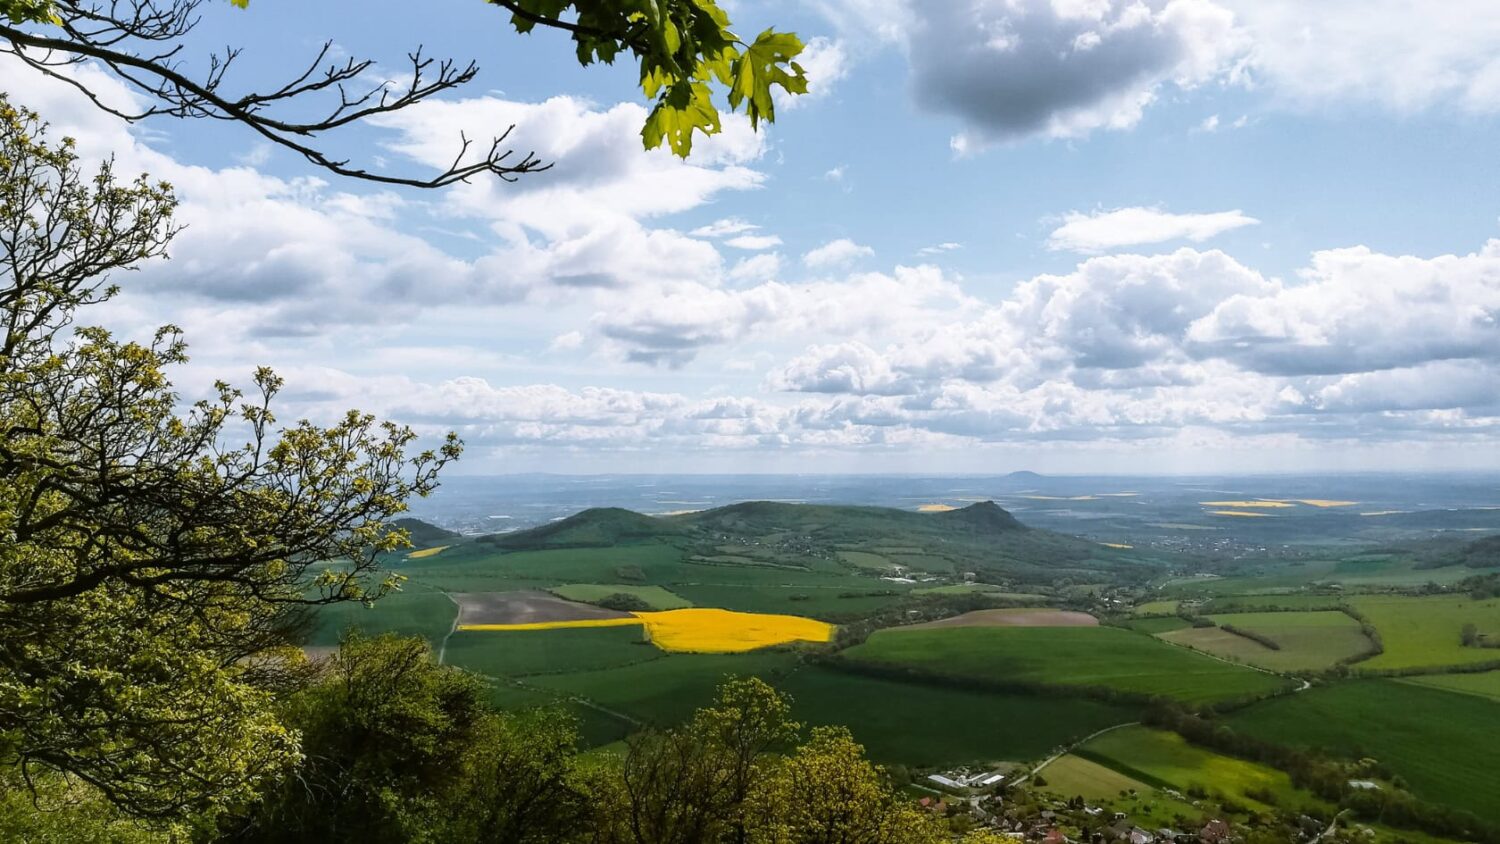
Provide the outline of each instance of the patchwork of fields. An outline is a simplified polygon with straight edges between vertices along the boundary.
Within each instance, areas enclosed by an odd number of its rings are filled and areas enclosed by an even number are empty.
[[[1289,686],[1287,679],[1203,656],[1132,631],[1102,627],[1008,628],[898,629],[879,630],[864,643],[843,651],[840,658],[853,662],[937,674],[997,684],[1020,683],[1055,686],[1099,687],[1140,696],[1167,696],[1189,703],[1208,703],[1264,694]]]
[[[1335,611],[1312,611],[1308,612],[1253,612],[1208,616],[1217,624],[1248,631],[1280,645],[1277,650],[1261,642],[1225,629],[1184,627],[1159,633],[1165,640],[1253,666],[1283,672],[1322,670],[1369,651],[1373,643],[1363,634],[1359,622],[1344,613]]]
[[[1500,765],[1496,765],[1495,752],[1500,746],[1500,705],[1480,697],[1390,680],[1366,680],[1328,685],[1247,708],[1228,719],[1234,730],[1272,742],[1318,748],[1351,758],[1369,756],[1382,761],[1410,783],[1413,792],[1429,800],[1465,809],[1493,821],[1500,821]]]

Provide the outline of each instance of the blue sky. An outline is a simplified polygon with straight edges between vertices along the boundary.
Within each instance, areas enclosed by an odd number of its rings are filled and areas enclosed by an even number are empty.
[[[792,28],[808,42],[812,91],[758,136],[736,120],[685,163],[638,148],[643,108],[630,66],[579,69],[561,34],[512,35],[500,11],[473,0],[408,4],[254,0],[248,12],[211,4],[188,54],[237,43],[245,85],[280,79],[325,41],[396,71],[409,48],[480,62],[480,78],[451,97],[330,140],[342,156],[416,173],[450,157],[460,129],[478,137],[514,121],[516,142],[557,165],[516,185],[484,183],[437,192],[387,190],[330,178],[232,126],[156,122],[128,128],[20,68],[0,64],[0,85],[98,154],[170,179],[181,191],[186,229],[169,261],[124,279],[126,293],[95,318],[129,335],[169,320],[186,328],[196,356],[177,380],[185,396],[268,362],[290,379],[283,418],[364,407],[434,433],[457,428],[471,445],[462,471],[1187,471],[1495,467],[1500,405],[1500,168],[1493,157],[1500,116],[1500,13],[1490,3],[1056,0],[743,2],[727,5],[740,32]]]

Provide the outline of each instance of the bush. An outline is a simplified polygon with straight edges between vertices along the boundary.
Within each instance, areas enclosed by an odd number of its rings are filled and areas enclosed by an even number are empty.
[[[607,609],[630,612],[650,611],[654,609],[652,605],[637,595],[626,593],[615,593],[606,596],[594,602],[597,606]]]

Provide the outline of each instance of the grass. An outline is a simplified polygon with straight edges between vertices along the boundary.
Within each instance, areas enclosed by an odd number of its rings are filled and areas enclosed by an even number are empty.
[[[678,654],[627,666],[561,674],[536,676],[528,680],[529,684],[571,696],[583,698],[646,723],[669,725],[680,722],[698,708],[710,702],[717,686],[730,675],[773,677],[791,670],[796,664],[796,656],[789,653],[769,652],[733,655]]]
[[[391,593],[368,607],[356,602],[332,604],[319,608],[314,629],[307,644],[322,646],[336,645],[344,631],[352,628],[373,635],[387,632],[424,638],[435,648],[449,632],[457,615],[457,607],[447,596],[418,584],[409,583],[403,591]]]
[[[842,561],[859,568],[884,572],[895,568],[895,564],[885,557],[874,553],[859,551],[838,551],[837,555]]]
[[[1043,769],[1042,775],[1046,782],[1044,790],[1066,797],[1080,796],[1094,800],[1116,798],[1121,792],[1154,790],[1151,786],[1095,762],[1067,753]]]
[[[1500,660],[1500,650],[1462,647],[1461,632],[1465,623],[1473,623],[1483,632],[1500,632],[1500,599],[1476,601],[1465,596],[1439,595],[1422,597],[1388,596],[1362,596],[1351,599],[1350,603],[1368,618],[1381,634],[1385,650],[1383,654],[1360,664],[1360,668],[1383,669],[1459,665]]]
[[[1469,694],[1500,702],[1500,671],[1454,674],[1427,675],[1405,678],[1403,682]]]
[[[1337,611],[1242,613],[1209,616],[1211,620],[1263,635],[1281,646],[1279,651],[1242,636],[1214,628],[1189,628],[1161,633],[1163,639],[1257,667],[1283,672],[1320,670],[1332,667],[1341,660],[1367,651],[1373,643],[1362,633],[1359,623],[1349,616]]]
[[[949,595],[982,594],[991,598],[1014,601],[1043,602],[1047,600],[1047,596],[1035,594],[1004,591],[1004,587],[992,584],[976,583],[966,583],[962,584],[952,584],[941,586],[916,588],[911,591],[914,595]]]
[[[1179,600],[1157,600],[1143,603],[1133,608],[1131,612],[1136,615],[1149,615],[1176,614],[1181,603]]]
[[[1500,711],[1493,702],[1480,697],[1390,680],[1366,680],[1329,685],[1255,705],[1235,714],[1228,722],[1234,730],[1271,742],[1316,748],[1351,758],[1374,757],[1408,781],[1413,792],[1427,800],[1468,810],[1492,821],[1500,821],[1500,769],[1494,763],[1494,749],[1500,746]]]
[[[1158,635],[1163,633],[1185,629],[1191,627],[1191,622],[1176,616],[1165,616],[1133,619],[1126,620],[1122,623],[1130,629],[1151,635]]]
[[[850,579],[845,582],[830,584],[778,585],[774,583],[752,584],[703,584],[672,586],[673,591],[699,606],[719,607],[746,612],[787,613],[834,621],[849,620],[865,616],[902,599],[902,585],[866,578]]]
[[[793,717],[811,725],[846,724],[874,758],[883,762],[942,767],[966,763],[1028,760],[1043,757],[1059,746],[1103,728],[1132,720],[1135,713],[1127,708],[1084,699],[1058,698],[964,690],[863,676],[821,667],[804,667],[778,684],[793,697]]]
[[[623,585],[619,584],[568,584],[563,586],[553,587],[549,591],[565,599],[587,603],[593,603],[615,594],[626,594],[638,598],[647,604],[652,610],[667,610],[684,608],[692,606],[691,602],[660,586]]]
[[[590,748],[604,746],[624,739],[632,727],[629,722],[582,704],[560,697],[555,693],[498,682],[491,682],[490,702],[495,708],[507,711],[516,711],[540,708],[560,709],[574,720],[578,731],[580,745]]]
[[[1152,783],[1161,783],[1182,792],[1197,787],[1211,794],[1220,793],[1251,807],[1268,808],[1266,804],[1247,795],[1250,791],[1269,793],[1280,807],[1313,806],[1319,803],[1314,796],[1293,786],[1287,773],[1263,765],[1219,754],[1190,744],[1178,734],[1136,726],[1107,733],[1085,744],[1078,752],[1115,770]]]
[[[446,654],[447,663],[490,676],[522,677],[537,674],[590,670],[634,663],[664,657],[663,652],[646,642],[639,624],[629,627],[615,627],[505,632],[477,632],[461,630],[449,639]]]
[[[1272,691],[1288,684],[1284,679],[1199,655],[1128,630],[1105,627],[1046,628],[993,628],[891,629],[876,632],[866,642],[842,652],[845,659],[999,683],[1018,682],[1063,686],[1093,686],[1142,695],[1161,695],[1196,704],[1233,699]]]

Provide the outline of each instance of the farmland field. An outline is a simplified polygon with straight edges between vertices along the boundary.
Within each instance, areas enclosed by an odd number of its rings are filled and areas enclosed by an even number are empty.
[[[876,760],[909,764],[943,766],[973,762],[1030,760],[1044,756],[1059,746],[1103,728],[1132,720],[1135,714],[1126,708],[1083,699],[1041,697],[950,688],[869,677],[820,667],[804,667],[777,684],[793,698],[793,718],[812,724],[846,724]]]
[[[1349,757],[1371,756],[1383,762],[1409,782],[1413,792],[1425,799],[1467,810],[1493,821],[1500,820],[1500,768],[1494,761],[1495,748],[1500,747],[1500,705],[1480,697],[1388,680],[1367,680],[1317,687],[1307,692],[1257,704],[1233,715],[1228,722],[1237,731],[1275,743],[1318,748]]]
[[[534,674],[590,670],[634,663],[664,657],[664,652],[646,642],[641,624],[632,626],[519,631],[458,631],[449,639],[445,654],[447,663],[490,676],[525,676]]]
[[[934,621],[911,625],[906,630],[970,627],[1089,627],[1098,625],[1098,619],[1088,613],[1042,608],[1014,608],[977,610]]]
[[[1154,789],[1153,787],[1095,762],[1068,753],[1044,768],[1043,775],[1047,783],[1044,789],[1064,797],[1081,796],[1087,799],[1109,799],[1117,797],[1121,791],[1135,790],[1141,792]]]
[[[1278,650],[1231,632],[1212,628],[1185,628],[1160,634],[1163,639],[1247,664],[1276,671],[1322,670],[1331,667],[1341,659],[1358,655],[1368,650],[1372,643],[1361,631],[1359,623],[1344,613],[1333,611],[1242,613],[1209,616],[1217,624],[1227,624],[1265,636],[1282,647]]]
[[[666,610],[684,608],[693,605],[689,601],[660,586],[651,586],[608,584],[568,584],[563,586],[553,587],[549,591],[567,600],[587,603],[595,602],[615,594],[626,594],[641,599],[653,610]]]
[[[316,626],[307,644],[317,646],[335,646],[345,629],[356,628],[368,634],[393,633],[405,636],[417,636],[426,640],[435,648],[449,632],[459,610],[445,594],[429,590],[421,585],[408,583],[403,591],[391,593],[368,607],[358,602],[334,604],[320,608],[316,618]]]
[[[527,684],[586,699],[645,723],[675,724],[712,700],[714,690],[729,675],[760,676],[774,682],[774,678],[791,670],[797,664],[795,655],[788,653],[753,653],[732,655],[669,654],[662,658],[622,667],[531,677]]]
[[[1134,607],[1131,612],[1137,615],[1168,615],[1176,613],[1181,603],[1179,600],[1161,600],[1147,602]]]
[[[775,582],[747,584],[714,584],[672,585],[671,590],[698,606],[720,607],[739,611],[795,614],[828,620],[842,620],[867,615],[901,599],[902,585],[870,579],[850,578],[845,582],[797,585],[779,585]]]
[[[1005,628],[895,629],[878,631],[864,643],[843,651],[843,659],[998,683],[1017,682],[1065,686],[1098,686],[1135,694],[1170,696],[1189,703],[1206,703],[1264,693],[1288,685],[1284,679],[1203,656],[1131,631],[1105,627],[1077,627],[1069,628]]]
[[[1426,675],[1403,678],[1402,682],[1465,693],[1500,702],[1500,670],[1470,673]]]
[[[1247,791],[1264,791],[1274,795],[1280,806],[1315,805],[1319,802],[1314,796],[1293,786],[1287,774],[1263,765],[1219,754],[1190,744],[1178,734],[1137,726],[1109,732],[1079,747],[1078,754],[1126,774],[1136,774],[1147,783],[1162,783],[1181,792],[1196,786],[1210,792],[1222,792],[1238,801],[1254,806],[1265,806],[1261,802],[1247,796]]]
[[[1151,635],[1155,635],[1191,627],[1191,622],[1178,616],[1163,616],[1129,619],[1120,623],[1127,628]]]
[[[1367,617],[1382,635],[1385,653],[1360,664],[1360,668],[1389,669],[1467,664],[1500,660],[1500,651],[1461,646],[1461,632],[1465,624],[1474,623],[1481,632],[1500,631],[1500,599],[1476,601],[1466,596],[1439,595],[1420,597],[1388,596],[1361,596],[1353,598],[1350,603]]]

